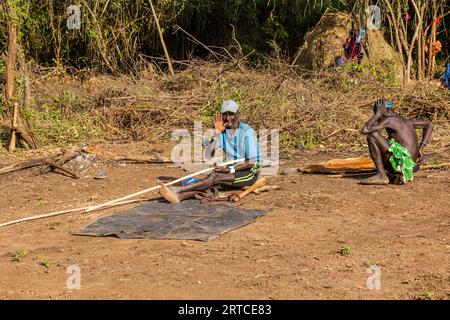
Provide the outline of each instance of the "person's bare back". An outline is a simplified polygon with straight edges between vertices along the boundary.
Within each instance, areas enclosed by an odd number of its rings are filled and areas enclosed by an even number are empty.
[[[423,156],[422,149],[426,144],[431,135],[433,126],[432,122],[419,120],[409,120],[397,115],[393,113],[393,104],[385,99],[380,99],[374,104],[373,109],[374,115],[364,126],[361,132],[366,135],[368,143],[370,154],[377,168],[377,175],[373,177],[361,181],[362,184],[388,184],[389,180],[385,171],[392,173],[396,173],[396,168],[392,167],[390,160],[392,153],[390,150],[391,146],[394,141],[407,150],[414,165],[419,165],[423,160]],[[419,144],[415,129],[422,129],[423,131],[421,144]],[[379,131],[386,128],[389,140],[383,137]]]

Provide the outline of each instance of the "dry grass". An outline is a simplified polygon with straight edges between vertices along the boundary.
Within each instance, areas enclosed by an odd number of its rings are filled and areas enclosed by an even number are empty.
[[[82,74],[70,77],[58,75],[36,77],[34,89],[38,105],[63,90],[73,91],[78,98],[72,107],[70,100],[65,108],[81,108],[89,113],[103,133],[103,138],[107,140],[119,139],[155,142],[169,139],[172,131],[180,128],[193,129],[193,120],[204,120],[204,126],[211,126],[213,117],[224,99],[234,98],[239,102],[243,119],[255,128],[280,129],[281,147],[287,149],[294,147],[316,147],[322,145],[328,148],[362,148],[365,144],[365,138],[358,132],[372,114],[371,106],[376,99],[385,97],[393,101],[399,114],[409,118],[433,119],[436,124],[431,147],[444,148],[449,146],[450,112],[450,90],[430,83],[418,83],[408,86],[387,86],[364,73],[350,71],[346,69],[309,72],[278,63],[274,63],[263,70],[255,70],[238,61],[220,64],[194,60],[173,76],[164,75],[149,64],[139,79]]]

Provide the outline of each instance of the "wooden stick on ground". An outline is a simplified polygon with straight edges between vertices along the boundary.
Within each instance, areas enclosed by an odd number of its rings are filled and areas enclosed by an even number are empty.
[[[233,200],[234,202],[238,202],[239,201],[250,193],[259,188],[263,187],[266,183],[267,182],[266,178],[262,177],[261,177],[251,186],[249,186],[246,190],[239,194],[234,197]]]
[[[349,173],[337,174],[331,174],[325,176],[328,178],[336,178],[353,177],[369,175],[373,175],[377,171],[373,171],[371,172]],[[450,167],[450,163],[440,163],[442,164],[430,165],[425,165],[420,167],[420,170],[439,169],[438,168]]]
[[[79,176],[71,171],[57,164],[52,160],[49,159],[48,161],[47,159],[45,163],[47,164],[51,167],[55,169],[55,168],[60,170],[70,175],[76,179],[79,179]]]
[[[172,163],[172,160],[162,157],[157,157],[141,155],[118,155],[111,152],[97,150],[94,146],[90,145],[87,147],[83,148],[83,151],[90,154],[106,159],[117,161],[131,161],[135,162],[154,163]]]
[[[426,165],[419,167],[424,170],[430,169],[433,169],[445,167],[450,167],[450,162],[446,163],[444,163],[433,165]]]
[[[275,185],[273,186],[265,186],[258,188],[254,190],[253,189],[253,194],[254,193],[258,195],[263,192],[267,192],[269,191],[276,190],[280,189],[280,187]]]
[[[30,160],[27,160],[16,163],[0,168],[0,174],[3,174],[12,172],[32,167],[37,166],[44,164],[47,159],[50,159],[46,157],[47,158],[42,158]]]
[[[55,164],[59,166],[61,166],[65,164],[67,162],[80,155],[80,153],[78,152],[67,152],[69,153],[64,153],[64,154],[53,159]],[[49,163],[48,165],[43,167],[40,171],[41,174],[45,174],[51,171],[52,169],[52,167]]]
[[[29,217],[11,221],[3,223],[0,224],[0,228],[1,227],[18,223],[26,221],[28,221],[46,218],[73,212],[84,210],[91,207],[92,206],[87,206],[87,207],[71,209],[67,210],[49,213],[47,214],[37,215]],[[96,209],[97,210],[108,208],[110,208],[121,205],[134,203],[137,202],[141,202],[151,200],[150,198],[146,199],[137,199],[120,202]]]
[[[350,177],[354,177],[370,175],[373,175],[377,172],[375,171],[373,171],[371,172],[352,173],[336,174],[331,174],[325,176],[328,178],[337,178]]]
[[[63,162],[66,162],[75,157],[80,153],[67,153],[69,154],[64,154],[61,156],[53,156],[23,161],[16,163],[0,168],[0,174],[3,174],[12,172],[24,169],[41,165],[46,164],[46,161],[51,160],[55,161],[57,165],[61,165],[58,160],[66,160]],[[45,171],[46,167],[47,169],[50,167],[46,166],[41,173],[46,173]],[[48,173],[51,169],[47,171]]]

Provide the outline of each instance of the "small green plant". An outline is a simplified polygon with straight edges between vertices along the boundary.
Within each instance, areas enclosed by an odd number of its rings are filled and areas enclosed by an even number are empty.
[[[26,256],[26,252],[23,250],[18,250],[20,251],[16,251],[14,256],[12,257],[12,261],[17,262],[18,262],[23,258]]]
[[[36,206],[38,207],[42,207],[47,203],[46,201],[42,199],[38,199],[36,202]]]
[[[51,265],[51,263],[50,259],[46,258],[41,262],[41,266],[42,265],[47,269],[49,269]]]
[[[349,71],[360,72],[363,70],[363,66],[360,64],[359,64],[354,61],[351,61],[347,63],[346,66]]]
[[[433,298],[435,294],[435,292],[433,291],[428,291],[424,293],[424,296],[425,298],[430,300],[433,299]]]
[[[348,244],[344,244],[340,247],[339,252],[342,255],[349,255],[351,253],[351,249],[349,245]]]

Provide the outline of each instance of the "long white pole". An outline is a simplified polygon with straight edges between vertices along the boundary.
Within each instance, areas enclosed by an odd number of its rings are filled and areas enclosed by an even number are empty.
[[[0,224],[0,227],[6,226],[26,221],[41,219],[55,216],[73,212],[84,210],[91,207],[92,206],[87,206],[85,207],[72,209],[61,211],[38,215],[11,221],[3,223]],[[111,205],[107,208],[136,202],[141,202],[149,200],[147,199],[137,199],[133,200],[130,200],[122,202],[115,203]]]
[[[107,206],[114,203],[121,201],[149,192],[156,190],[160,188],[160,186],[154,186],[154,187],[140,191],[136,193],[129,195],[98,205],[93,206],[84,211],[89,212],[97,209],[104,206]],[[166,184],[167,185],[172,185],[179,182],[184,180],[201,174],[205,174],[215,169],[213,168],[206,168],[206,169],[196,172],[178,179],[172,181]],[[225,166],[245,161],[246,160],[242,158],[240,159],[234,160],[218,164],[218,166]]]

